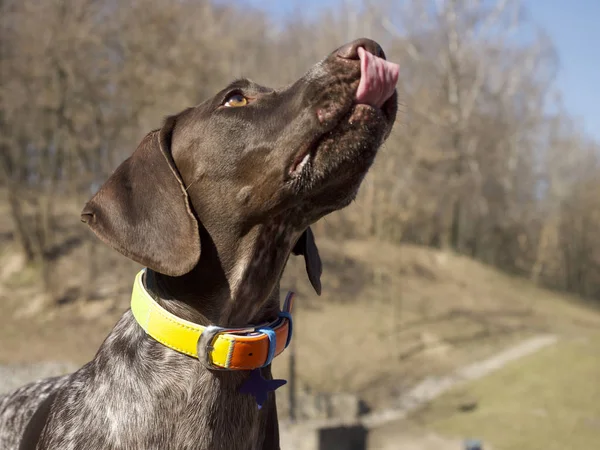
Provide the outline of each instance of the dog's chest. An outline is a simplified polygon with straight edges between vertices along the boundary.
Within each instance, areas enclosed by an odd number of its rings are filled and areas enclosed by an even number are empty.
[[[70,450],[99,448],[115,450],[136,449],[155,449],[254,450],[258,448],[259,428],[258,412],[252,402],[240,401],[240,396],[221,391],[218,385],[213,384],[213,390],[209,389],[210,383],[204,382],[200,390],[191,388],[187,393],[182,386],[176,387],[160,386],[153,396],[149,390],[122,383],[104,388],[88,386],[85,393],[76,388],[63,399],[63,407],[53,418],[51,427],[54,431],[45,442],[45,448]]]
[[[135,360],[127,360],[127,348],[117,352],[109,338],[105,344],[112,345],[110,358],[103,358],[102,349],[94,361],[73,375],[72,381],[58,399],[43,439],[43,449],[79,450],[84,449],[128,450],[132,449],[189,450],[254,450],[262,447],[261,418],[254,398],[238,393],[239,373],[211,373],[202,368],[198,361],[172,351],[148,339],[136,342]]]

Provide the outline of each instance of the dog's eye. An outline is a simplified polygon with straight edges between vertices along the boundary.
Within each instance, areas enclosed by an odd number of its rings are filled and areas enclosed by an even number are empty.
[[[248,104],[248,99],[241,94],[237,93],[230,96],[229,96],[224,104],[224,106],[229,107],[240,107],[244,106]]]

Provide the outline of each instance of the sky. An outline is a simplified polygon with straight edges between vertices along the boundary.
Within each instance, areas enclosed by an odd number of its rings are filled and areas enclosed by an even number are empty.
[[[523,0],[523,4],[528,10],[534,22],[545,30],[554,42],[560,62],[560,69],[555,83],[561,92],[566,109],[574,118],[583,131],[600,142],[600,0]],[[282,0],[241,0],[248,3],[271,12],[275,19],[284,14],[292,12],[295,6],[301,3],[304,9],[315,11],[338,3],[340,0],[303,0],[303,2]]]
[[[600,0],[527,0],[525,3],[535,22],[545,29],[552,39],[557,49],[560,62],[560,70],[557,80],[557,85],[562,93],[564,102],[568,111],[581,121],[581,125],[587,133],[600,142]]]

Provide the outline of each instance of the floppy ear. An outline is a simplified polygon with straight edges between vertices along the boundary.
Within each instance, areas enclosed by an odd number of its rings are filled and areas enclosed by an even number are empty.
[[[308,277],[314,289],[318,295],[321,295],[321,283],[320,279],[322,272],[322,264],[315,241],[314,234],[309,226],[303,233],[296,243],[292,251],[296,255],[304,255],[306,271],[307,271]]]
[[[103,241],[127,257],[157,272],[171,276],[179,276],[189,272],[198,262],[200,255],[200,241],[198,224],[191,207],[184,185],[172,158],[170,146],[176,117],[169,117],[163,127],[146,135],[130,158],[124,161],[86,205],[81,214],[81,220],[89,225],[93,232]]]

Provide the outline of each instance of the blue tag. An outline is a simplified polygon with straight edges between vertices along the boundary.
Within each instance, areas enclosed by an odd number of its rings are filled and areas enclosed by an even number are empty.
[[[249,378],[242,384],[239,390],[240,393],[245,394],[249,394],[254,396],[258,405],[258,409],[261,409],[265,401],[267,400],[269,391],[274,391],[288,382],[286,380],[280,379],[266,380],[262,375],[260,369],[255,369],[251,371]]]

